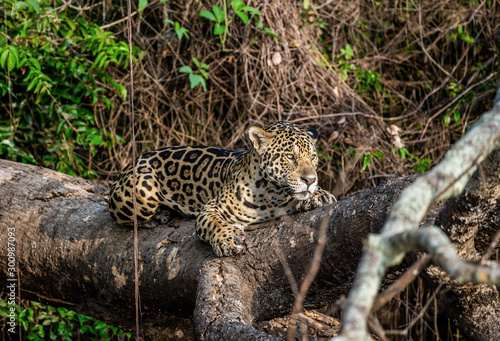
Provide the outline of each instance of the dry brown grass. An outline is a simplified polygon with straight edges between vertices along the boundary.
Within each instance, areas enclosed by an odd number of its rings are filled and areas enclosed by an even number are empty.
[[[498,1],[402,1],[393,2],[357,1],[312,1],[318,8],[305,10],[302,1],[253,1],[246,2],[261,11],[263,22],[281,38],[281,42],[257,29],[255,23],[245,26],[238,18],[230,25],[224,52],[217,37],[212,35],[212,24],[198,15],[201,10],[212,8],[210,1],[152,1],[140,16],[134,15],[136,33],[133,42],[145,51],[145,55],[135,69],[135,110],[139,152],[168,145],[205,144],[237,149],[249,147],[246,130],[254,124],[265,126],[279,120],[287,120],[308,127],[318,128],[322,139],[320,143],[323,186],[341,198],[384,181],[388,177],[404,175],[413,172],[411,160],[401,160],[400,156],[391,152],[397,143],[388,130],[391,123],[400,128],[399,136],[410,152],[419,157],[438,161],[451,144],[490,102],[496,77],[495,30],[500,18],[500,6]],[[131,159],[128,104],[122,103],[99,121],[109,125],[111,131],[124,137],[126,143],[114,147],[112,155],[103,157],[97,165],[102,175],[112,179]],[[207,93],[200,86],[190,90],[187,75],[177,72],[182,65],[192,65],[193,56],[210,65]],[[104,25],[119,35],[123,35],[125,12],[115,4],[106,14]],[[379,73],[379,82],[367,85],[364,77],[351,72],[344,81],[339,75],[349,62],[361,70]],[[171,27],[163,21],[168,18],[188,28],[191,40],[177,39]],[[363,155],[374,151],[381,152],[385,157],[379,160],[372,156],[369,166],[362,172]],[[443,117],[456,108],[460,114],[459,122],[445,126]],[[347,62],[342,62],[340,50],[347,44],[352,47],[355,56]],[[473,44],[466,43],[460,37],[450,38],[461,26],[463,33],[475,39]],[[282,56],[281,64],[274,65],[271,58],[277,52]]]

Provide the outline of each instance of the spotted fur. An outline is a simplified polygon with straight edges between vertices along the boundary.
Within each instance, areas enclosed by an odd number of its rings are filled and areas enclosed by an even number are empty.
[[[265,129],[256,126],[249,129],[248,133],[253,146],[249,151],[235,151],[202,146],[167,147],[141,155],[136,162],[137,219],[141,226],[152,227],[168,222],[170,210],[188,217],[196,217],[196,232],[201,239],[211,244],[214,251],[219,257],[239,254],[243,249],[244,229],[251,229],[251,225],[296,212],[310,210],[333,202],[333,196],[318,186],[316,169],[318,160],[315,148],[318,133],[315,129],[304,130],[293,124],[285,122],[278,122]],[[114,220],[123,225],[131,225],[133,221],[132,182],[132,166],[128,165],[110,188],[110,213]]]

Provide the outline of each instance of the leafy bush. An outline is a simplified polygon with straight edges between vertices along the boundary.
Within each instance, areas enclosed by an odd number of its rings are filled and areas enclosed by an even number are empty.
[[[216,4],[212,5],[212,12],[206,10],[202,10],[199,15],[215,23],[213,33],[214,35],[219,36],[223,51],[227,37],[228,27],[231,23],[234,16],[228,15],[228,10],[227,1],[223,0],[222,4],[222,8]],[[263,25],[259,18],[261,14],[258,10],[250,6],[245,6],[242,0],[233,0],[231,4],[234,14],[240,18],[245,25],[248,25],[250,21],[249,15],[254,16],[258,28],[262,30],[266,34],[270,35],[280,40],[279,38],[272,29]]]
[[[59,10],[62,1],[35,0],[27,1],[5,0],[0,12],[4,22],[0,27],[0,128],[0,157],[26,163],[43,164],[68,174],[94,178],[98,176],[82,158],[82,152],[88,153],[87,159],[91,159],[99,149],[105,149],[120,141],[120,136],[113,136],[107,128],[105,120],[98,121],[95,113],[99,105],[107,110],[127,95],[125,87],[111,77],[109,70],[113,68],[127,68],[129,63],[129,46],[124,42],[117,42],[110,32],[101,30],[98,25],[88,22],[71,9]],[[134,47],[133,53],[135,61],[140,50]]]
[[[121,329],[108,325],[104,322],[90,317],[78,314],[74,311],[62,307],[56,308],[49,306],[44,306],[36,302],[30,302],[28,307],[24,308],[16,306],[16,314],[15,318],[16,326],[21,326],[25,333],[27,340],[71,340],[75,339],[84,340],[126,340],[131,339],[131,334],[125,332]],[[0,320],[4,326],[6,324],[8,312],[7,303],[3,298],[0,298]]]

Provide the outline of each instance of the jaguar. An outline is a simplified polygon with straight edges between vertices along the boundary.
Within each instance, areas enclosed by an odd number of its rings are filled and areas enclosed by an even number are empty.
[[[318,136],[317,129],[305,130],[292,123],[280,121],[264,129],[258,126],[251,127],[247,132],[252,145],[249,151],[239,151],[203,146],[170,146],[140,155],[135,162],[136,183],[136,207],[137,221],[141,227],[152,228],[169,221],[173,212],[179,213],[184,217],[196,218],[196,232],[200,239],[209,243],[218,257],[237,255],[244,250],[245,230],[251,230],[257,224],[297,212],[306,211],[333,203],[335,199],[331,193],[319,187],[317,173],[318,157],[315,146]],[[133,165],[129,164],[111,186],[109,208],[112,218],[121,225],[133,225],[134,220],[133,205]]]

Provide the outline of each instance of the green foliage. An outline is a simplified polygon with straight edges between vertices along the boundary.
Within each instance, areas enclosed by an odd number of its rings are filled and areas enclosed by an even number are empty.
[[[348,61],[353,58],[354,54],[352,49],[350,45],[346,43],[346,47],[342,49],[343,48],[340,49],[341,55],[338,56],[334,59],[337,63],[337,68],[340,76],[345,80],[347,80],[348,76],[348,74],[356,70],[356,66],[352,63]]]
[[[422,173],[427,171],[430,170],[430,166],[432,163],[432,159],[427,158],[421,159],[418,157],[410,153],[407,148],[403,147],[401,148],[393,148],[391,152],[396,153],[399,151],[400,155],[403,160],[409,158],[413,159],[415,161],[413,165],[412,166],[415,170],[418,173]]]
[[[175,23],[171,20],[170,19],[166,19],[165,22],[169,23],[170,25],[174,26],[174,30],[179,40],[184,36],[187,40],[190,40],[189,33],[188,35],[188,30],[185,28],[180,26],[180,24],[177,20]]]
[[[56,308],[49,306],[44,306],[36,302],[30,302],[28,308],[23,308],[17,305],[15,307],[15,320],[16,326],[21,326],[26,333],[26,339],[35,341],[48,340],[71,340],[75,339],[84,340],[125,340],[131,339],[132,335],[116,327],[110,326],[104,322],[90,317],[78,314],[75,312],[62,307]],[[0,320],[5,327],[11,308],[4,299],[0,297]]]
[[[357,66],[349,61],[354,57],[354,53],[349,43],[345,47],[340,49],[341,54],[336,58],[337,66],[338,71],[340,76],[345,80],[347,80],[349,74],[354,74],[357,81],[357,89],[358,93],[364,93],[370,96],[374,92],[383,93],[383,88],[379,81],[381,75],[377,72],[361,69],[363,68],[355,67]]]
[[[449,84],[446,89],[448,94],[451,98],[455,98],[462,90],[463,88],[461,84],[458,84],[454,82],[449,82]]]
[[[148,0],[138,0],[138,11],[142,11],[146,8],[148,4]],[[162,1],[162,3],[165,3],[165,1]]]
[[[343,49],[341,48],[340,50],[341,52],[344,56],[345,60],[350,60],[354,55],[353,51],[350,45],[348,44],[345,45],[347,46]]]
[[[220,39],[222,44],[224,45],[226,39],[225,35],[227,27],[227,17],[224,13],[220,6],[214,4],[212,7],[212,12],[204,10],[201,11],[199,16],[215,22],[213,34],[218,35]]]
[[[450,126],[451,120],[452,116],[455,124],[459,124],[461,120],[461,115],[458,109],[454,109],[454,110],[449,111],[444,117],[443,119],[446,127]]]
[[[189,66],[184,66],[179,69],[179,72],[189,74],[189,80],[191,85],[191,89],[195,87],[200,84],[202,85],[204,92],[206,92],[206,84],[205,80],[208,79],[208,75],[207,71],[209,70],[209,66],[204,63],[200,63],[197,58],[192,58],[193,61],[197,68],[197,72],[201,74],[194,73],[196,72]]]
[[[378,72],[368,71],[370,70],[364,70],[360,68],[355,69],[355,74],[358,81],[357,89],[359,93],[365,92],[370,93],[376,91],[380,93],[383,92],[382,86],[379,81],[380,75]]]
[[[365,152],[363,155],[363,164],[362,169],[363,171],[366,170],[371,163],[372,159],[372,157],[375,157],[377,160],[381,160],[385,158],[385,155],[382,153],[378,151],[372,151],[370,152]]]
[[[262,14],[258,10],[250,6],[245,6],[242,0],[232,0],[231,5],[234,14],[230,16],[228,14],[227,0],[223,0],[223,8],[215,4],[212,7],[212,11],[202,10],[199,15],[199,16],[214,22],[214,29],[213,34],[219,37],[223,51],[227,37],[227,31],[229,26],[233,20],[235,14],[237,16],[242,20],[245,25],[248,25],[250,21],[249,14],[254,17],[258,28],[266,34],[270,35],[280,40],[278,36],[274,33],[272,29],[264,26],[258,17]]]
[[[461,96],[451,107],[446,113],[443,118],[444,123],[447,128],[451,125],[453,118],[453,124],[452,126],[457,128],[461,131],[464,131],[465,127],[466,126],[462,126],[464,122],[462,122],[462,114],[460,113],[460,109],[463,104],[470,103],[474,103],[476,94],[474,90],[469,91],[464,97],[463,94],[463,85],[453,82],[449,82],[446,88],[446,92],[450,98],[457,98],[457,96]]]
[[[463,41],[468,44],[473,44],[474,42],[474,38],[472,37],[466,32],[462,26],[459,26],[455,32],[453,32],[447,36],[448,40],[451,41],[455,41],[457,38]]]
[[[17,161],[53,167],[64,173],[92,178],[98,176],[82,159],[81,152],[88,152],[88,158],[92,158],[100,150],[109,148],[122,139],[107,130],[105,121],[98,124],[94,110],[99,105],[109,110],[119,99],[112,100],[113,94],[126,99],[127,92],[124,86],[112,79],[109,68],[127,68],[129,64],[129,46],[124,42],[117,42],[110,32],[101,30],[98,25],[88,22],[72,10],[56,11],[52,8],[63,5],[63,1],[37,0],[22,1],[6,0],[0,9],[6,9],[1,15],[3,19],[0,29],[0,103],[1,108],[0,123],[0,156]],[[134,48],[133,53],[135,62],[140,50]]]

